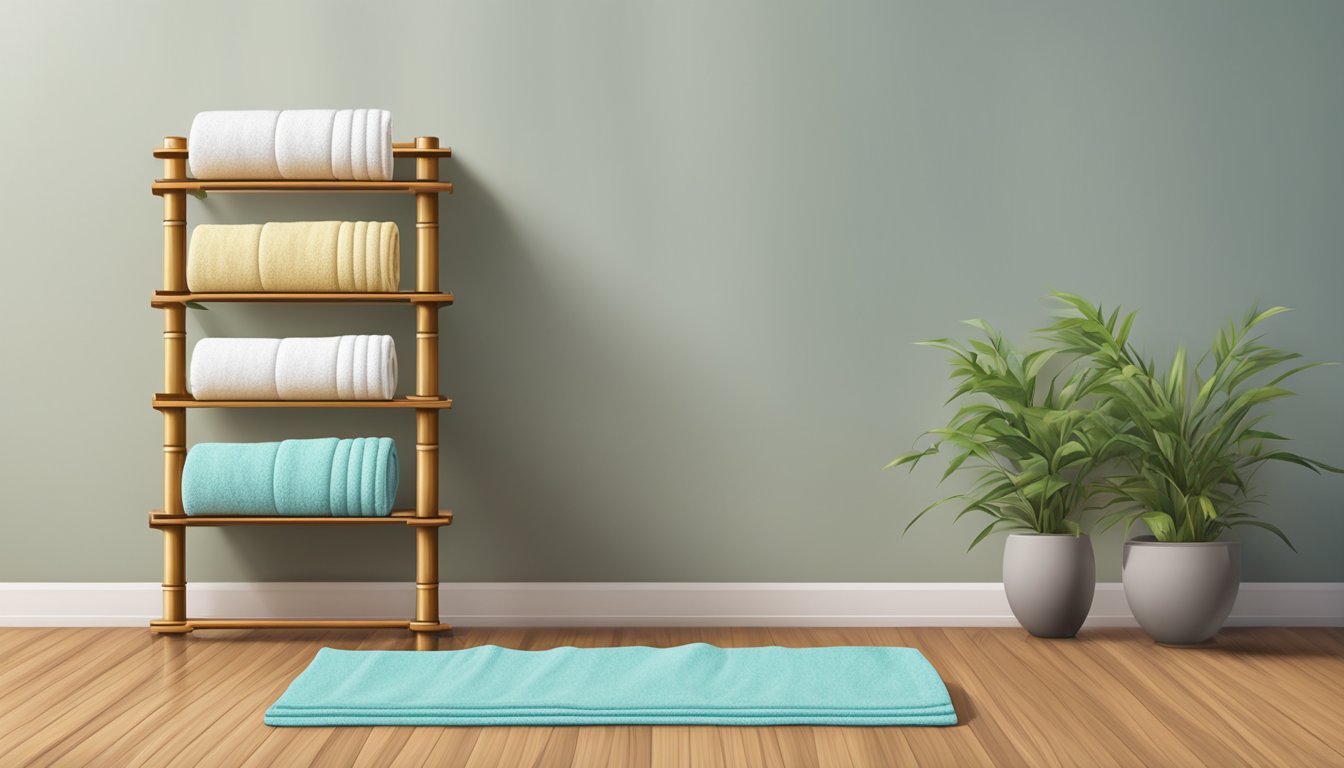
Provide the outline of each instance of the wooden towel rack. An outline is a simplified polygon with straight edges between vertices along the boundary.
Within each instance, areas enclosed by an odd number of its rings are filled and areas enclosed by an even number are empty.
[[[164,177],[153,182],[150,190],[163,199],[163,288],[153,294],[150,305],[164,312],[164,391],[153,396],[152,406],[163,414],[164,509],[150,512],[149,525],[163,534],[163,617],[150,622],[151,632],[181,635],[200,629],[272,628],[402,628],[413,632],[416,650],[435,650],[438,634],[452,628],[439,620],[438,530],[452,522],[452,512],[438,509],[439,413],[452,405],[439,391],[438,310],[454,302],[452,294],[439,291],[439,193],[452,193],[452,184],[439,180],[439,159],[451,157],[451,148],[439,146],[438,137],[418,137],[412,142],[394,142],[393,157],[414,158],[414,180],[372,181],[218,180],[187,178],[188,139],[170,135],[152,154],[164,161]],[[415,509],[394,511],[390,517],[185,516],[180,484],[186,455],[186,410],[201,407],[222,408],[373,408],[414,409],[416,418]],[[416,223],[416,290],[390,293],[191,293],[186,283],[186,195],[208,192],[331,192],[403,192],[415,195]],[[190,302],[314,302],[405,303],[414,308],[416,327],[416,372],[414,394],[390,401],[195,401],[186,388],[186,311]],[[414,528],[416,580],[414,618],[405,620],[190,618],[187,613],[185,562],[187,528],[240,525],[402,525]]]

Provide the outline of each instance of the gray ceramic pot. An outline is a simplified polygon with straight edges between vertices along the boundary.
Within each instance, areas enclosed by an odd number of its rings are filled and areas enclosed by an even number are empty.
[[[1089,613],[1095,590],[1095,561],[1090,539],[1087,535],[1013,533],[1006,538],[1003,561],[1003,581],[1009,604],[1016,619],[1031,635],[1050,638],[1074,637]]]
[[[1196,644],[1210,639],[1221,627],[1229,615],[1239,588],[1240,572],[1240,551],[1238,542],[1163,543],[1150,536],[1140,536],[1125,543],[1123,557],[1123,582],[1126,599],[1139,625],[1159,643],[1174,645]]]

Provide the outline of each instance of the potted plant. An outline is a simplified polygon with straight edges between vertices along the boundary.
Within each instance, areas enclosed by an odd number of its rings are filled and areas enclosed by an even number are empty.
[[[1285,462],[1315,470],[1342,471],[1276,446],[1289,438],[1260,428],[1263,404],[1293,394],[1279,384],[1319,362],[1278,370],[1301,355],[1265,346],[1255,334],[1260,323],[1287,310],[1282,307],[1250,311],[1239,325],[1233,322],[1219,332],[1209,352],[1191,365],[1183,348],[1177,350],[1164,376],[1137,354],[1128,340],[1133,313],[1118,322],[1119,311],[1108,315],[1078,296],[1056,293],[1068,311],[1049,331],[1064,352],[1086,355],[1100,374],[1089,380],[1091,390],[1127,422],[1123,428],[1133,448],[1122,458],[1126,471],[1104,484],[1118,506],[1099,520],[1099,531],[1123,521],[1127,535],[1135,521],[1142,521],[1152,533],[1126,541],[1122,560],[1124,592],[1137,622],[1157,641],[1166,644],[1195,644],[1211,639],[1229,615],[1241,581],[1239,544],[1219,539],[1230,527],[1253,526],[1270,531],[1292,547],[1280,528],[1255,516],[1250,484],[1256,471],[1269,462]]]
[[[1095,564],[1091,542],[1076,520],[1095,489],[1094,469],[1122,446],[1105,410],[1091,407],[1080,399],[1100,372],[1087,366],[1073,366],[1044,380],[1041,374],[1056,353],[1048,348],[1022,354],[982,320],[966,321],[985,335],[965,345],[945,338],[920,344],[949,352],[955,390],[948,402],[967,401],[944,428],[930,430],[931,446],[899,456],[887,466],[914,466],[927,457],[940,453],[949,457],[943,480],[961,470],[977,475],[972,490],[937,500],[909,521],[906,531],[933,508],[955,501],[959,507],[956,520],[975,511],[991,518],[974,539],[968,551],[998,529],[1012,531],[1004,547],[1003,572],[1005,590],[1014,616],[1029,633],[1042,637],[1070,637],[1076,634],[1090,610],[1095,588]]]

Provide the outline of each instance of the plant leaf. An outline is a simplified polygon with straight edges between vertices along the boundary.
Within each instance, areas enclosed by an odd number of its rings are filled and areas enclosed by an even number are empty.
[[[884,469],[890,469],[907,464],[911,464],[911,469],[924,457],[936,454],[938,450],[936,446],[920,451],[916,451],[910,452],[900,455],[884,466]]]
[[[1174,519],[1169,514],[1158,511],[1151,511],[1138,516],[1148,527],[1157,540],[1165,542],[1178,541]]]
[[[1228,526],[1235,526],[1248,525],[1264,529],[1273,533],[1279,538],[1295,552],[1298,552],[1293,545],[1282,531],[1277,527],[1264,521],[1246,518],[1230,522]]]

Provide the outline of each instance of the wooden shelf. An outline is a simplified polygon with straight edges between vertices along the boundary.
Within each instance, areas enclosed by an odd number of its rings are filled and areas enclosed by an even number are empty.
[[[448,158],[452,156],[452,149],[448,147],[416,148],[414,141],[410,142],[393,142],[393,158],[407,158],[430,157]],[[161,159],[187,159],[189,155],[189,149],[185,147],[179,148],[155,147],[153,151],[153,157]]]
[[[409,629],[412,622],[405,620],[348,619],[213,619],[191,618],[185,621],[190,630],[201,629]]]
[[[349,619],[267,619],[245,618],[189,618],[180,622],[150,621],[150,631],[159,634],[186,634],[198,629],[396,629],[409,629],[414,632],[433,633],[452,631],[452,625],[440,622],[421,622],[413,620]]]
[[[302,180],[202,180],[196,179],[174,180],[158,179],[153,182],[151,189],[157,196],[166,192],[182,191],[191,193],[200,192],[369,192],[443,193],[452,194],[453,186],[450,182],[406,180],[372,181]]]
[[[453,400],[444,397],[419,399],[405,398],[396,398],[392,400],[212,400],[200,401],[189,395],[172,395],[157,392],[152,399],[152,407],[156,409],[171,408],[362,408],[385,409],[451,409]]]
[[[395,510],[387,517],[285,516],[259,516],[227,515],[176,516],[168,515],[159,510],[152,510],[149,516],[149,524],[151,528],[172,527],[210,527],[274,525],[398,525],[414,527],[440,527],[450,525],[454,514],[448,510],[440,510],[437,517],[416,518],[414,510]]]
[[[451,293],[439,293],[404,291],[398,292],[346,293],[218,292],[181,292],[155,291],[151,299],[151,306],[156,308],[175,307],[189,302],[204,303],[220,302],[237,303],[398,303],[451,305],[455,296]]]

